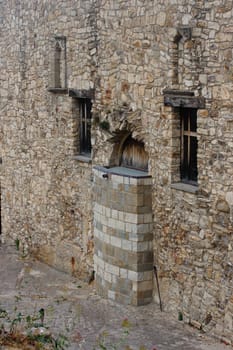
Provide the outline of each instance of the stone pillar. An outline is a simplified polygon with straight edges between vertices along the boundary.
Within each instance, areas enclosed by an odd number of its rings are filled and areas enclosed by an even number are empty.
[[[98,293],[106,298],[112,299],[120,303],[125,304],[141,305],[149,303],[152,299],[153,283],[153,249],[151,183],[151,177],[145,172],[119,167],[109,169],[98,167],[94,169],[94,191],[95,195],[94,212],[94,225],[95,253],[94,257],[96,276],[96,285]]]

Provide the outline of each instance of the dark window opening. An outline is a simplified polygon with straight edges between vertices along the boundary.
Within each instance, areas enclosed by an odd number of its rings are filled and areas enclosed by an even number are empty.
[[[148,169],[148,155],[144,148],[144,144],[143,143],[133,139],[134,138],[129,137],[124,143],[121,158],[120,165],[123,166],[138,169],[145,171],[149,170]]]
[[[189,108],[182,108],[181,111],[181,178],[182,182],[185,182],[197,185],[197,178],[198,174],[197,167],[197,149],[198,145],[197,136],[197,110]]]
[[[82,154],[90,156],[91,154],[91,110],[92,106],[91,99],[86,98],[84,99],[80,99],[79,101],[79,105],[80,125],[80,154]]]
[[[59,43],[57,42],[55,47],[54,64],[54,87],[59,88],[61,88],[61,55],[62,51]]]

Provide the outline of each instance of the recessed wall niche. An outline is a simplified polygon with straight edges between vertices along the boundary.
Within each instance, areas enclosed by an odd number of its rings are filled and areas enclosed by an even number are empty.
[[[55,89],[66,89],[67,87],[67,73],[66,52],[66,37],[64,36],[53,36],[55,37],[51,40],[50,57],[50,78],[49,87]]]

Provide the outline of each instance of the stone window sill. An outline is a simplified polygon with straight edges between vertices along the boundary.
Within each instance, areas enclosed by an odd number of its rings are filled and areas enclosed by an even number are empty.
[[[175,183],[171,184],[171,188],[174,189],[195,194],[198,192],[198,186],[193,185],[185,183],[179,182],[177,183]]]
[[[72,158],[81,162],[87,163],[91,163],[92,161],[91,157],[86,155],[77,155]]]

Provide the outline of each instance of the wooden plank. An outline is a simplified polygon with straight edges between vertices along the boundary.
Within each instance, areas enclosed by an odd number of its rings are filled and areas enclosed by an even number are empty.
[[[164,102],[165,106],[179,107],[186,108],[202,109],[205,108],[205,101],[203,97],[199,97],[180,95],[173,95],[167,94],[165,95],[164,96]]]

